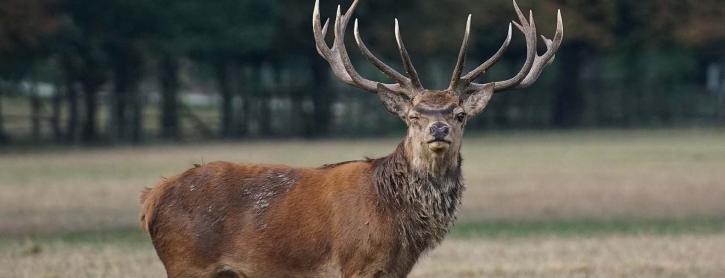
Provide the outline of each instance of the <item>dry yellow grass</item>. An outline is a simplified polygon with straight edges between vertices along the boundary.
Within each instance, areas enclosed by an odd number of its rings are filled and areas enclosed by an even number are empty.
[[[99,277],[110,278],[114,277],[119,278],[141,278],[164,277],[165,273],[161,264],[151,247],[141,248],[137,246],[128,247],[116,244],[96,245],[83,245],[58,243],[43,245],[39,245],[29,242],[20,242],[4,248],[0,255],[0,277],[27,278],[95,278]]]
[[[723,252],[725,248],[725,235],[683,236],[606,236],[587,238],[564,238],[552,237],[475,239],[469,240],[447,240],[437,250],[422,258],[410,277],[553,277],[725,277],[725,263]],[[134,244],[129,246],[115,243],[107,244],[66,244],[61,242],[46,244],[27,241],[13,244],[0,253],[0,277],[34,278],[57,277],[77,278],[86,277],[122,278],[164,277],[164,271],[150,246]]]
[[[396,139],[355,141],[267,141],[131,148],[0,151],[0,277],[161,277],[163,271],[148,242],[129,244],[125,240],[88,243],[78,240],[67,242],[59,233],[98,231],[133,230],[137,226],[138,194],[143,187],[153,185],[163,176],[170,176],[189,168],[192,164],[220,160],[243,162],[281,163],[299,166],[317,166],[325,163],[385,155],[395,147]],[[469,135],[464,144],[464,174],[467,186],[460,223],[484,223],[494,221],[549,221],[627,219],[724,219],[725,208],[725,130],[607,131],[559,133],[518,133],[499,135]],[[725,235],[719,232],[701,234],[684,232],[676,234],[602,234],[584,238],[573,236],[490,237],[448,240],[415,269],[415,277],[694,277],[724,277]],[[38,240],[38,234],[51,240]]]
[[[411,277],[609,277],[725,277],[725,235],[675,236],[649,236],[607,236],[587,238],[532,238],[460,240],[449,240],[429,255],[423,258],[413,272]]]

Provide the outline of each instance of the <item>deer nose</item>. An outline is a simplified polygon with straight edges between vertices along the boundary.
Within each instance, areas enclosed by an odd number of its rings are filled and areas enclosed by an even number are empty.
[[[431,135],[436,139],[442,139],[446,137],[449,133],[449,126],[446,124],[442,122],[437,122],[433,124],[432,124],[430,128]]]

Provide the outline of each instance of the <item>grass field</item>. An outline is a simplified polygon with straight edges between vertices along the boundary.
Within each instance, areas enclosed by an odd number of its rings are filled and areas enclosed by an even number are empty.
[[[412,277],[725,277],[725,130],[677,129],[656,130],[498,133],[494,135],[468,134],[464,146],[464,175],[468,186],[459,222],[452,234],[440,247],[421,260],[414,270]],[[163,277],[163,269],[145,235],[137,228],[138,194],[143,187],[152,185],[162,177],[179,173],[194,164],[218,160],[277,163],[301,166],[315,166],[331,162],[384,155],[393,149],[397,139],[375,140],[301,141],[265,141],[165,146],[103,148],[91,149],[47,148],[40,150],[0,150],[0,277]]]

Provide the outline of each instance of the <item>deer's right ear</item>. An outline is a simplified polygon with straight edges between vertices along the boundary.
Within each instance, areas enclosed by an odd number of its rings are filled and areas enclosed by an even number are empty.
[[[406,119],[407,113],[411,106],[411,102],[409,97],[403,94],[394,91],[382,84],[378,84],[377,88],[377,92],[379,97],[385,105],[386,109],[393,114],[398,115],[402,119]]]
[[[471,92],[465,99],[462,104],[465,111],[468,115],[474,116],[478,114],[483,111],[492,97],[494,92],[494,83],[487,83],[483,87]]]

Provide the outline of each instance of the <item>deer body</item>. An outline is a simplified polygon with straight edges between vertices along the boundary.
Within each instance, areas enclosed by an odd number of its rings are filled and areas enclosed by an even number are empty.
[[[215,162],[193,168],[180,175],[164,181],[144,194],[145,217],[142,223],[150,234],[159,256],[164,263],[170,277],[209,277],[215,274],[226,274],[238,277],[403,277],[408,273],[421,253],[440,242],[453,222],[463,188],[460,179],[460,167],[456,166],[439,178],[409,171],[411,167],[402,143],[393,154],[379,159],[349,162],[312,169],[291,168],[286,166],[242,165],[224,162]]]
[[[344,14],[338,9],[334,25],[334,43],[330,48],[325,41],[328,24],[321,24],[318,2],[313,12],[313,32],[318,53],[329,63],[335,75],[344,82],[378,95],[388,111],[397,116],[408,125],[407,135],[393,153],[383,158],[339,163],[318,168],[297,168],[269,165],[245,165],[217,162],[195,167],[142,193],[142,225],[149,234],[169,277],[404,277],[409,273],[420,255],[440,242],[453,224],[463,189],[460,151],[466,122],[484,109],[495,92],[528,87],[536,81],[544,68],[552,62],[564,36],[560,13],[553,41],[543,37],[547,50],[542,56],[536,53],[537,35],[532,13],[527,20],[514,1],[518,22],[512,22],[525,36],[527,48],[526,60],[521,70],[509,80],[480,84],[473,82],[500,59],[511,39],[511,24],[506,40],[494,56],[467,74],[463,74],[471,21],[469,16],[463,42],[449,87],[440,91],[424,89],[402,41],[396,19],[396,39],[406,74],[401,74],[381,61],[365,46],[355,21],[355,39],[363,55],[396,83],[386,84],[365,79],[354,69],[344,45],[344,32],[359,1],[355,0],[349,10]]]

